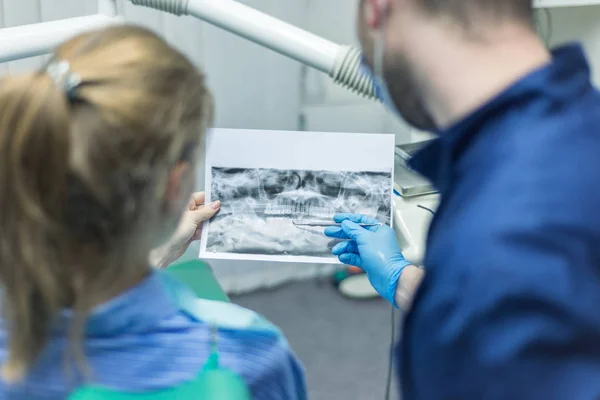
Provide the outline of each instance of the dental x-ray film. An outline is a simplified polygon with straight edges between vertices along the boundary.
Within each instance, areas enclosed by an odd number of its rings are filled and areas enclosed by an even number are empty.
[[[391,224],[394,156],[394,135],[368,134],[215,129],[210,132],[207,139],[206,174],[205,181],[207,201],[221,200],[221,208],[218,214],[203,226],[200,254],[200,258],[323,263],[337,263],[336,258],[331,255],[331,248],[340,241],[324,236],[322,223],[332,223],[335,213],[354,213],[372,216],[387,224]]]

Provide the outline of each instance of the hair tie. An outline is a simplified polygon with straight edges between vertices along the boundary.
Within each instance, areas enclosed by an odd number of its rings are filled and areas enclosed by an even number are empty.
[[[70,65],[68,61],[55,61],[50,63],[46,69],[46,72],[49,76],[65,93],[69,100],[75,99],[75,92],[82,82],[81,77],[77,74],[71,71]]]

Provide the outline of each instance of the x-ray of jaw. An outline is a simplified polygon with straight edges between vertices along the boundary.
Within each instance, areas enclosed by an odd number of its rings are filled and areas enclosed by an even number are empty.
[[[361,172],[293,170],[254,168],[250,169],[213,167],[212,172],[211,198],[220,200],[222,205],[219,214],[209,223],[206,250],[210,253],[321,257],[331,257],[330,249],[337,243],[323,234],[323,227],[301,227],[293,225],[293,221],[311,222],[322,221],[332,221],[333,215],[340,212],[359,213],[375,217],[388,224],[391,217],[391,172]]]

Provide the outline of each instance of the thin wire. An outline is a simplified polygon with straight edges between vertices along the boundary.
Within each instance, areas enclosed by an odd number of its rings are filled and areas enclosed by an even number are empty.
[[[543,8],[541,11],[535,14],[535,24],[540,35],[546,47],[549,48],[551,47],[554,30],[552,14],[549,8]],[[545,18],[545,32],[543,31],[544,25],[543,27],[541,13],[543,13]]]
[[[425,210],[431,213],[431,214],[435,216],[435,212],[431,209],[421,205],[417,205],[417,207]]]
[[[389,356],[387,376],[385,398],[385,400],[390,400],[391,392],[392,376],[394,355],[394,351],[396,331],[395,310],[394,306],[391,306],[391,342],[389,352]]]
[[[552,15],[549,8],[544,8],[545,16],[546,14],[547,24],[547,31],[545,37],[545,42],[547,47],[550,47],[554,31]]]
[[[385,398],[385,400],[391,400],[391,393],[392,375],[393,369],[394,351],[396,339],[396,325],[395,316],[396,314],[394,306],[391,306],[391,342],[389,352],[389,358],[387,376]],[[416,206],[429,212],[435,216],[435,212],[431,209],[421,205]]]

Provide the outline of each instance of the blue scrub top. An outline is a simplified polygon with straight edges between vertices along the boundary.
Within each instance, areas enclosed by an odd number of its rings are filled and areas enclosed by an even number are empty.
[[[591,84],[589,67],[580,45],[568,45],[553,52],[553,62],[520,80],[473,114],[446,131],[434,142],[414,158],[413,167],[431,180],[441,191],[442,201],[430,230],[425,263],[427,274],[405,322],[403,340],[397,347],[397,357],[404,399],[600,399],[600,94]]]
[[[254,400],[307,400],[304,374],[301,366],[279,329],[252,311],[227,303],[198,299],[190,289],[163,272],[155,271],[140,283],[110,300],[94,308],[88,317],[83,345],[88,375],[85,379],[66,364],[69,329],[74,316],[72,310],[63,310],[58,317],[47,344],[34,366],[23,381],[13,385],[0,381],[0,400],[64,400],[82,385],[98,386],[121,392],[145,394],[174,388],[196,379],[209,357],[213,343],[213,326],[218,326],[217,339],[220,364],[241,376],[247,384]],[[0,364],[7,359],[7,332],[4,319],[0,318]]]

